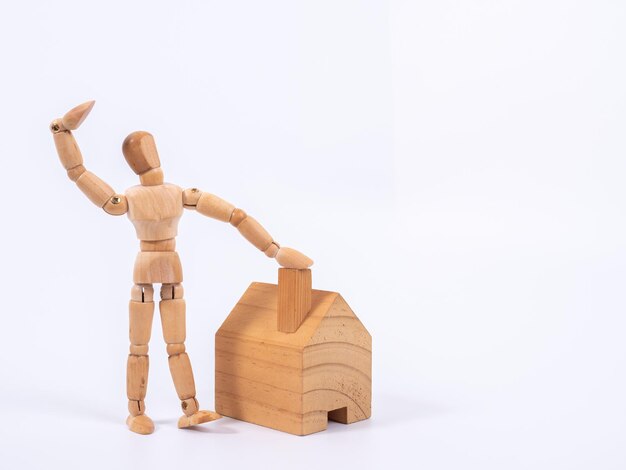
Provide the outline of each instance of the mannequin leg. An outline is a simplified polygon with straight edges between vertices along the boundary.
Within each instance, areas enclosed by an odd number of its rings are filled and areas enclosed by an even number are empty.
[[[206,411],[199,410],[199,406],[196,396],[195,384],[190,359],[185,351],[186,327],[186,306],[183,297],[183,289],[181,284],[163,284],[161,288],[161,301],[159,305],[163,331],[164,339],[167,344],[168,360],[171,374],[181,405],[184,415],[179,421],[178,426],[181,428],[203,423],[219,418],[218,414]]]
[[[131,291],[131,299],[129,305],[129,323],[130,351],[127,363],[127,389],[129,417],[127,419],[127,425],[131,431],[141,434],[151,434],[155,428],[152,420],[145,413],[145,407],[144,400],[146,395],[149,363],[148,354],[148,345],[150,338],[154,310],[153,289],[150,284],[139,284],[134,286]]]

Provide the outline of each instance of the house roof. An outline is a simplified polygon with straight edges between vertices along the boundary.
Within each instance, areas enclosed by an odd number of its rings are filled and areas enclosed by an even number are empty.
[[[358,332],[349,332],[354,337],[343,339],[358,343],[371,343],[371,338],[339,293],[319,290],[312,290],[312,305],[309,313],[297,331],[293,333],[284,333],[277,330],[277,284],[255,283],[251,284],[218,330],[218,334],[243,338],[247,337],[255,339],[262,337],[264,342],[286,347],[301,349],[308,345],[337,340],[337,334],[342,335],[343,331],[337,327],[349,317],[351,323],[356,320],[361,327]]]

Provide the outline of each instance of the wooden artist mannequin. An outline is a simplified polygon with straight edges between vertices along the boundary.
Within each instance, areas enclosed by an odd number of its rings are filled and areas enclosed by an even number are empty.
[[[141,131],[131,133],[124,141],[122,148],[126,161],[139,177],[141,184],[128,189],[125,194],[117,194],[110,186],[84,167],[81,153],[71,131],[77,129],[91,111],[95,102],[90,101],[73,108],[61,118],[53,120],[50,127],[60,159],[69,177],[90,200],[111,215],[127,214],[134,226],[140,242],[140,250],[135,263],[129,308],[130,326],[130,351],[127,364],[128,426],[132,431],[142,434],[151,434],[155,428],[153,422],[145,413],[144,399],[146,394],[148,371],[148,350],[154,309],[153,284],[161,284],[159,305],[164,339],[166,343],[170,371],[184,413],[177,426],[183,428],[211,421],[220,416],[216,413],[199,409],[191,365],[184,344],[186,335],[181,263],[175,248],[178,222],[185,208],[194,209],[204,215],[233,225],[251,243],[285,268],[304,269],[313,264],[309,258],[295,250],[279,246],[259,223],[240,209],[214,195],[193,188],[184,190],[175,185],[163,182],[163,174],[154,140],[151,134]]]

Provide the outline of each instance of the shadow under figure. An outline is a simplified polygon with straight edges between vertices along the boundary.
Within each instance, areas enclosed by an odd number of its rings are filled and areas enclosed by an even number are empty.
[[[219,414],[199,409],[191,364],[185,349],[186,328],[185,323],[186,307],[183,295],[181,262],[175,249],[178,223],[184,208],[196,210],[204,215],[233,225],[251,243],[285,268],[304,269],[312,265],[312,260],[295,250],[278,245],[261,225],[242,210],[212,194],[193,188],[184,190],[175,185],[163,182],[163,174],[153,136],[145,131],[132,132],[124,141],[122,148],[125,159],[134,172],[139,175],[141,184],[128,189],[125,194],[117,194],[110,186],[84,167],[81,153],[71,131],[77,129],[89,114],[95,102],[89,101],[74,108],[50,125],[59,157],[69,177],[92,202],[111,215],[127,214],[134,226],[140,243],[140,250],[135,262],[129,307],[130,327],[130,352],[127,363],[128,427],[139,434],[151,434],[154,430],[154,423],[145,413],[144,399],[146,395],[149,362],[148,351],[154,309],[153,284],[161,284],[159,307],[164,339],[166,343],[170,371],[184,414],[177,423],[180,429],[221,418]]]

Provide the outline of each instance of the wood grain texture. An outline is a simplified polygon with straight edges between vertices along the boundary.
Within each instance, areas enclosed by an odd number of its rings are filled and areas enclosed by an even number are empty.
[[[221,418],[220,414],[210,411],[200,410],[190,416],[185,415],[179,419],[178,424],[178,428],[185,428],[213,421]]]
[[[128,210],[128,205],[127,200],[125,196],[120,194],[116,194],[108,200],[103,207],[103,208],[108,214],[117,216],[125,214]]]
[[[130,430],[136,433],[144,435],[148,435],[154,432],[154,424],[152,420],[144,414],[136,416],[130,415],[127,419],[126,423]]]
[[[86,168],[81,164],[77,166],[67,170],[67,174],[70,180],[74,182],[86,171]]]
[[[83,158],[79,147],[72,133],[68,131],[60,132],[53,134],[53,138],[58,155],[63,166],[67,170],[69,170],[83,164]]]
[[[115,191],[106,183],[97,176],[86,169],[75,182],[79,188],[93,203],[102,208],[111,197],[115,195]]]
[[[235,209],[235,206],[228,202],[212,194],[203,191],[196,204],[196,210],[200,213],[208,217],[210,217],[223,222],[229,222],[231,215]]]
[[[126,190],[125,195],[128,201],[128,216],[135,228],[138,238],[145,241],[164,240],[175,238],[178,231],[178,222],[183,213],[182,188],[172,184],[165,184],[154,186],[134,186]]]
[[[182,299],[184,295],[184,289],[182,284],[165,284],[161,286],[160,293],[161,300],[178,299]]]
[[[62,119],[62,123],[64,128],[68,130],[74,130],[78,128],[90,113],[95,103],[94,99],[81,104],[73,108],[64,115]]]
[[[178,254],[175,252],[139,252],[136,259],[134,267],[133,280],[137,284],[151,284],[155,283],[170,284],[174,284],[181,283],[183,279],[182,268]]]
[[[305,269],[302,270],[282,268],[278,270],[278,300],[277,329],[282,332],[289,333],[295,332],[299,327],[311,308],[311,298],[312,282],[311,269]]]
[[[176,240],[174,238],[166,240],[140,240],[140,251],[175,251],[176,245]]]
[[[129,400],[143,400],[146,395],[148,379],[149,360],[148,356],[129,355],[127,363],[127,395]]]
[[[339,293],[311,290],[311,311],[296,332],[288,334],[275,329],[278,303],[278,286],[270,284],[252,283],[216,334],[215,347],[215,383],[216,411],[221,414],[298,435],[304,435],[324,430],[329,419],[350,423],[368,418],[371,414],[371,337]]]
[[[149,284],[145,284],[141,285],[135,284],[131,289],[131,300],[138,302],[153,302],[154,296],[154,291],[153,286]]]
[[[149,186],[154,186],[163,184],[164,180],[164,176],[163,171],[160,167],[151,169],[140,175],[140,181],[142,185]]]
[[[202,194],[202,192],[197,188],[188,188],[183,191],[183,203],[185,207],[190,209],[194,209],[198,201]]]
[[[184,343],[186,338],[186,305],[184,299],[171,299],[169,300],[162,300],[159,304],[162,327],[164,340],[167,344],[178,343]]]
[[[244,238],[245,238],[259,250],[264,251],[269,248],[273,241],[271,236],[262,226],[257,220],[250,216],[246,216],[237,226],[238,230]]]
[[[125,139],[122,145],[122,151],[127,162],[131,168],[136,174],[140,175],[152,169],[160,167],[160,161],[154,138],[151,134],[145,131],[135,131],[128,135]]]
[[[296,269],[305,269],[313,265],[313,260],[296,250],[291,248],[285,247],[280,247],[278,251],[276,252],[275,257],[280,266],[285,268]]]
[[[182,401],[195,397],[196,393],[194,379],[190,361],[187,353],[181,353],[169,357],[168,360],[171,374],[179,399]]]
[[[152,326],[154,307],[154,302],[150,301],[144,302],[131,300],[129,303],[129,338],[132,345],[147,345],[150,341]]]

